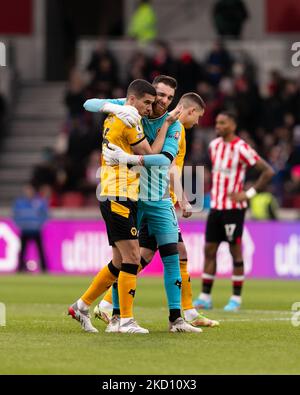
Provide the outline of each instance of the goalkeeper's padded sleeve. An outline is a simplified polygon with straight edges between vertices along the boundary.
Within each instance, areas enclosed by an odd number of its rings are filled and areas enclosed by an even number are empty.
[[[164,154],[148,155],[143,156],[144,165],[145,167],[158,166],[170,166],[170,165],[172,161],[170,157],[163,153]]]
[[[83,106],[84,106],[85,110],[89,111],[90,112],[98,112],[102,110],[104,105],[107,103],[115,104],[119,105],[123,105],[126,103],[126,99],[125,98],[117,99],[98,99],[94,98],[96,99],[90,99],[85,102]]]
[[[89,111],[90,112],[97,112],[101,111],[101,110],[106,102],[106,100],[104,99],[90,99],[86,101],[83,106],[84,106],[85,110]]]

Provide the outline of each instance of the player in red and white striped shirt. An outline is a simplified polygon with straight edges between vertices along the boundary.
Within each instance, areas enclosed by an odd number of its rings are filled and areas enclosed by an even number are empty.
[[[234,263],[232,280],[233,284],[233,294],[225,308],[226,311],[237,311],[241,305],[241,292],[244,279],[244,268],[241,243],[247,200],[251,199],[257,192],[262,189],[274,175],[273,169],[243,140],[236,135],[237,122],[234,114],[230,112],[221,112],[216,119],[216,130],[218,137],[210,143],[209,150],[212,166],[211,210],[208,217],[206,229],[205,262],[204,272],[202,278],[202,292],[193,304],[200,309],[212,309],[211,292],[216,272],[216,256],[218,248],[221,242],[226,241],[230,244],[230,250]],[[253,167],[261,172],[260,176],[252,187],[244,192],[244,184],[247,168]]]

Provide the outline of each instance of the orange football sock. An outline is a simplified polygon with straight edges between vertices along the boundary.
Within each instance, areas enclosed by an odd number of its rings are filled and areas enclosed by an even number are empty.
[[[180,270],[182,281],[181,298],[182,302],[182,309],[185,310],[192,309],[194,308],[192,300],[192,290],[190,276],[187,267],[187,260],[180,259]]]
[[[112,304],[113,304],[112,297],[112,287],[110,287],[110,288],[105,294],[103,298],[103,300],[104,300],[109,303]],[[138,268],[138,273],[139,273],[143,270],[143,266],[140,264]]]
[[[111,304],[113,303],[112,298],[112,287],[110,287],[110,288],[105,294],[103,298],[103,300],[104,300],[109,303]]]
[[[118,282],[118,288],[120,308],[120,314],[121,318],[128,318],[133,317],[133,305],[136,288],[137,280],[137,274],[138,266],[131,264],[122,264],[122,268],[119,275]]]
[[[118,277],[119,270],[110,263],[101,270],[96,276],[87,290],[81,297],[81,298],[87,305],[91,305],[101,294],[111,287],[111,285],[115,282]]]

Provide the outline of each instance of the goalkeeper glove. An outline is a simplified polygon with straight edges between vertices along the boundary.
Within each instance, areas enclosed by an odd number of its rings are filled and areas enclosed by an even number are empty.
[[[101,112],[108,113],[112,113],[114,114],[126,124],[126,126],[127,126],[131,128],[139,124],[141,120],[141,117],[135,107],[128,105],[119,105],[111,103],[105,103],[103,107],[102,108]]]
[[[143,161],[143,156],[141,155],[132,155],[125,152],[119,147],[113,144],[109,143],[108,146],[104,146],[102,153],[104,159],[107,165],[112,166],[119,164],[132,165],[141,165]]]

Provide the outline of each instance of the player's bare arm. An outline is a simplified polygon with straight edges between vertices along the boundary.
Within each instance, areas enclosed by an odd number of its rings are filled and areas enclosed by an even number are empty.
[[[177,106],[174,110],[170,112],[168,116],[164,122],[155,140],[151,146],[152,152],[149,154],[157,154],[161,152],[163,147],[168,129],[171,125],[177,121],[182,113],[182,106]],[[144,154],[148,154],[150,153],[146,153]]]
[[[162,150],[165,140],[168,129],[178,118],[180,114],[180,111],[175,109],[173,114],[169,114],[171,115],[166,119],[155,140],[151,146],[148,141],[145,139],[140,143],[132,147],[132,149],[135,155],[144,155],[159,154]]]
[[[171,112],[169,114],[157,135],[155,140],[151,146],[145,138],[141,143],[140,143],[132,147],[134,154],[139,155],[146,155],[157,154],[161,153],[165,140],[167,132],[169,128],[172,124],[178,120],[182,112],[182,106],[178,106]]]
[[[258,192],[264,189],[264,188],[267,184],[272,178],[275,174],[274,170],[272,168],[264,159],[260,158],[257,162],[254,167],[257,170],[261,173],[259,177],[252,187],[246,191],[244,191],[237,193],[233,193],[230,195],[231,199],[237,202],[241,202],[250,199]]]

